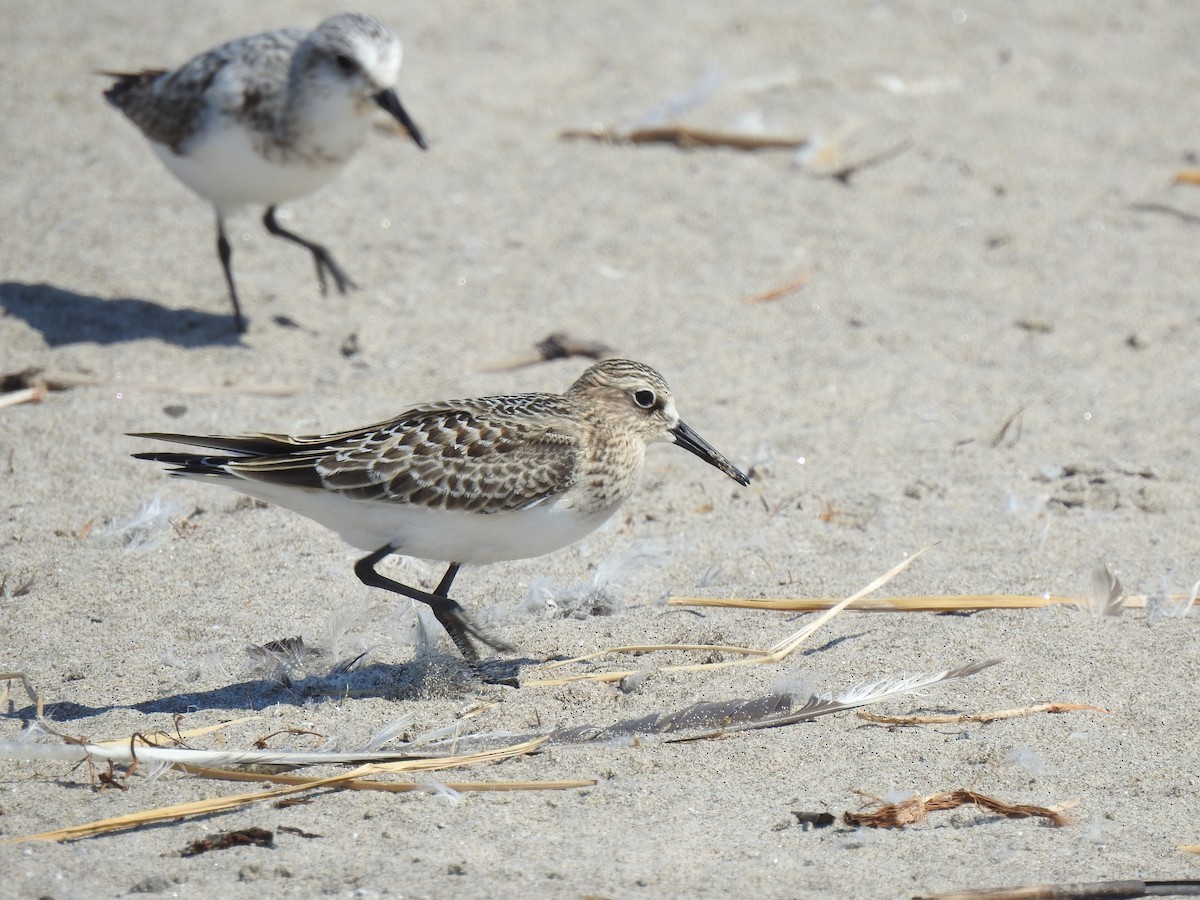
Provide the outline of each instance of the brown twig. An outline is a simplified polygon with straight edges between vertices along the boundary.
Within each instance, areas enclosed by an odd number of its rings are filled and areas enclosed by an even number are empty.
[[[1200,881],[1189,880],[1177,881],[1151,881],[1123,880],[1085,883],[1052,883],[1005,888],[979,889],[945,893],[916,895],[915,900],[1124,900],[1132,898],[1182,896],[1200,896]]]
[[[636,129],[628,134],[627,140],[629,144],[667,143],[686,148],[713,147],[724,147],[746,151],[765,149],[798,149],[809,143],[806,137],[790,137],[759,135],[740,132],[726,132],[694,128],[676,124],[650,128]]]
[[[857,813],[848,811],[843,814],[843,820],[847,825],[886,828],[902,827],[922,822],[930,812],[948,810],[967,805],[975,805],[1006,818],[1022,818],[1037,817],[1045,819],[1059,827],[1071,824],[1071,820],[1054,809],[1032,805],[1010,804],[965,788],[937,793],[921,798],[916,797],[889,805],[876,797],[869,797],[876,808]]]
[[[764,149],[798,149],[808,144],[808,138],[761,135],[742,132],[728,132],[696,128],[679,124],[669,124],[661,126],[637,129],[627,132],[623,132],[603,126],[591,129],[566,129],[559,133],[560,139],[588,139],[611,144],[626,144],[635,145],[655,143],[665,143],[684,148],[704,148],[723,147],[745,151],[752,151]]]
[[[326,741],[327,737],[319,732],[312,730],[296,728],[286,728],[277,730],[257,739],[253,742],[254,746],[259,749],[267,749],[269,740],[274,737],[283,734],[295,736],[306,735],[313,736],[319,739],[317,746],[321,746]]]

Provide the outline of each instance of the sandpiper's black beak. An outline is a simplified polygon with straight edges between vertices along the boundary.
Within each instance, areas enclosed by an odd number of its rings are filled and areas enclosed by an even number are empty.
[[[750,482],[749,478],[685,423],[680,421],[671,431],[675,444],[691,452],[729,476],[743,486],[748,486]]]
[[[378,105],[397,120],[408,132],[416,144],[422,149],[427,149],[427,144],[419,129],[402,105],[399,98],[394,89],[388,88],[375,94],[373,98]]]

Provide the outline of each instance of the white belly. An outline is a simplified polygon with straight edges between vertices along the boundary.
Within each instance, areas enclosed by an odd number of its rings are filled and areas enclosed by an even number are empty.
[[[335,177],[344,165],[345,160],[312,162],[291,156],[286,164],[263,157],[254,145],[249,132],[235,124],[214,124],[212,132],[189,143],[184,154],[176,154],[163,144],[151,143],[155,153],[176,177],[195,192],[211,202],[223,214],[245,204],[269,206],[309,194]]]
[[[365,551],[375,551],[387,545],[395,546],[398,554],[424,559],[472,564],[481,564],[540,556],[572,544],[598,528],[611,516],[617,506],[583,516],[561,500],[522,510],[487,515],[453,511],[427,509],[386,502],[353,500],[329,491],[286,487],[240,479],[222,479],[221,483],[236,490],[297,512],[338,533],[348,544]]]

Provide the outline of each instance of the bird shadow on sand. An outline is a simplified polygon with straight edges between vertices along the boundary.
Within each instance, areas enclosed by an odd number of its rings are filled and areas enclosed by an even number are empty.
[[[152,301],[130,298],[109,299],[78,293],[48,284],[30,284],[9,281],[0,283],[0,307],[6,315],[21,319],[40,333],[51,347],[88,342],[104,345],[147,339],[156,339],[185,348],[194,348],[218,345],[235,346],[241,342],[231,314],[218,314],[192,309],[171,309]]]
[[[307,707],[322,700],[343,701],[347,696],[398,701],[446,690],[446,681],[460,681],[466,688],[480,683],[480,679],[458,660],[425,659],[402,665],[374,663],[363,666],[341,676],[310,677],[284,683],[272,678],[246,680],[205,691],[183,692],[130,704],[114,704],[95,707],[69,701],[47,703],[44,712],[49,721],[62,723],[92,718],[118,710],[131,710],[146,714],[185,715],[202,711],[255,712],[274,706]],[[517,660],[493,660],[484,664],[484,680],[489,683],[515,684],[519,665],[538,662],[532,659]],[[36,706],[30,705],[5,712],[5,716],[29,722],[37,718]]]
[[[276,705],[302,707],[320,699],[337,699],[329,693],[329,679],[303,679],[287,683],[271,678],[246,680],[203,691],[177,693],[129,704],[114,704],[94,707],[69,701],[48,703],[45,708],[46,717],[54,721],[63,722],[100,716],[115,710],[131,710],[146,714],[188,714],[204,711],[227,711],[256,712]],[[403,666],[375,663],[357,670],[355,680],[362,684],[368,677],[378,687],[377,691],[364,691],[361,686],[355,691],[356,695],[389,698],[408,693],[416,676],[408,672],[409,666]],[[13,712],[20,718],[35,717],[36,711],[32,705]]]

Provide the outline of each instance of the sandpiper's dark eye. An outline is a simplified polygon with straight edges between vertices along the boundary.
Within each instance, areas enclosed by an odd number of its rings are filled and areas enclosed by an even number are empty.
[[[356,72],[358,68],[356,61],[347,55],[339,53],[335,57],[335,62],[341,72],[348,75]]]
[[[635,403],[640,407],[646,409],[651,409],[655,407],[657,401],[657,397],[654,391],[645,389],[634,392],[633,396]]]

